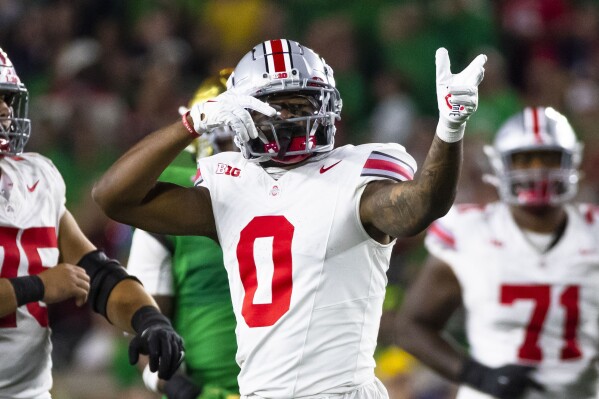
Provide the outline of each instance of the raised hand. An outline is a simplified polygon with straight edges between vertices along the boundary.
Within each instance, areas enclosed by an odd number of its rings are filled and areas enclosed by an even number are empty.
[[[446,142],[455,142],[460,140],[463,136],[466,122],[472,113],[478,108],[478,87],[484,76],[484,67],[487,57],[482,54],[478,56],[461,72],[457,74],[451,74],[449,55],[445,48],[439,48],[436,53],[436,86],[439,115],[439,122],[437,128],[437,135]]]
[[[274,108],[252,96],[240,95],[228,91],[221,94],[213,99],[194,105],[189,112],[193,122],[193,127],[198,134],[202,134],[223,126],[229,126],[234,132],[238,140],[244,143],[259,136],[248,110],[253,110],[269,116],[273,116],[277,113]]]
[[[61,263],[56,266],[46,270],[38,275],[44,285],[44,294],[43,301],[48,304],[60,302],[70,298],[75,298],[76,306],[82,306],[87,300],[90,287],[90,279],[85,270],[81,267],[65,263]]]

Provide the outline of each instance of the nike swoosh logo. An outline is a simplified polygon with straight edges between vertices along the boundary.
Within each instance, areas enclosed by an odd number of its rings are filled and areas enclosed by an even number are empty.
[[[36,188],[39,182],[39,180],[37,181],[31,186],[27,186],[28,191],[33,193]]]
[[[325,166],[321,166],[320,170],[320,174],[322,174],[329,170],[335,166],[342,161],[340,160],[335,163],[331,165],[330,166],[325,168]]]

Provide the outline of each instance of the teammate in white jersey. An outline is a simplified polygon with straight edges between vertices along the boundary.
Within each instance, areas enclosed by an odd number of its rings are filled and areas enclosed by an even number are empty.
[[[456,206],[443,218],[434,223],[429,230],[425,242],[431,256],[407,296],[400,312],[397,341],[406,349],[445,377],[462,384],[458,394],[458,399],[508,398],[591,399],[597,396],[599,355],[599,214],[595,206],[569,203],[577,192],[578,170],[581,159],[581,146],[566,118],[551,108],[527,108],[508,120],[499,131],[493,145],[486,148],[495,172],[493,178],[501,199],[486,206],[464,205]],[[443,326],[460,304],[464,304],[470,355],[458,349],[442,335]]]
[[[483,76],[485,55],[478,56],[461,74],[451,74],[446,49],[437,51],[437,76],[440,117],[437,132],[419,178],[412,181],[417,165],[400,144],[373,144],[333,148],[336,119],[340,118],[341,100],[331,69],[318,54],[298,43],[282,39],[260,43],[241,59],[228,81],[228,90],[214,99],[194,106],[181,121],[156,132],[139,142],[109,169],[94,188],[94,197],[109,216],[152,232],[203,235],[218,240],[223,250],[237,324],[239,384],[242,397],[286,398],[303,397],[388,397],[385,389],[375,377],[373,358],[386,283],[386,273],[394,237],[413,235],[447,212],[452,204],[461,163],[462,139],[466,121],[478,104],[477,88]],[[240,153],[225,152],[200,160],[195,187],[185,188],[155,181],[165,167],[198,135],[225,124],[233,130]]]
[[[161,376],[168,378],[176,369],[181,358],[182,343],[166,318],[159,313],[152,297],[145,292],[137,280],[128,275],[116,261],[109,259],[86,238],[65,206],[65,186],[61,176],[50,160],[36,153],[22,153],[30,134],[30,121],[27,117],[28,94],[6,54],[0,48],[0,333],[0,398],[23,399],[47,399],[52,385],[51,368],[51,347],[47,305],[71,298],[81,307],[88,299],[92,308],[122,330],[139,334],[131,341],[130,354],[133,361],[140,353],[150,353],[154,370],[159,368]]]

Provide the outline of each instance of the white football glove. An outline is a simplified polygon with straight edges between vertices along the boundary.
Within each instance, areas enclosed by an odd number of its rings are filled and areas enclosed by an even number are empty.
[[[457,74],[452,74],[450,68],[450,62],[447,50],[443,48],[439,48],[436,53],[436,77],[437,97],[439,113],[439,120],[436,131],[437,135],[445,142],[456,142],[463,138],[466,121],[476,111],[478,104],[478,87],[484,76],[484,65],[487,59],[486,55],[479,55],[461,72]]]
[[[241,142],[246,142],[259,136],[251,117],[247,109],[254,110],[269,116],[275,116],[276,110],[267,104],[251,96],[237,94],[230,91],[227,91],[214,98],[194,105],[190,109],[190,115],[193,121],[194,130],[199,134],[208,133],[213,130],[225,126],[229,126]]]

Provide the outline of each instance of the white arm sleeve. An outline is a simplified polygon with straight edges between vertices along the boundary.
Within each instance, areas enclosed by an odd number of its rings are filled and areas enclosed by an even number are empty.
[[[142,230],[136,229],[133,234],[127,269],[130,274],[138,278],[143,284],[146,291],[152,295],[167,295],[171,296],[174,294],[172,273],[171,268],[171,254],[167,248],[154,237],[150,234]]]

